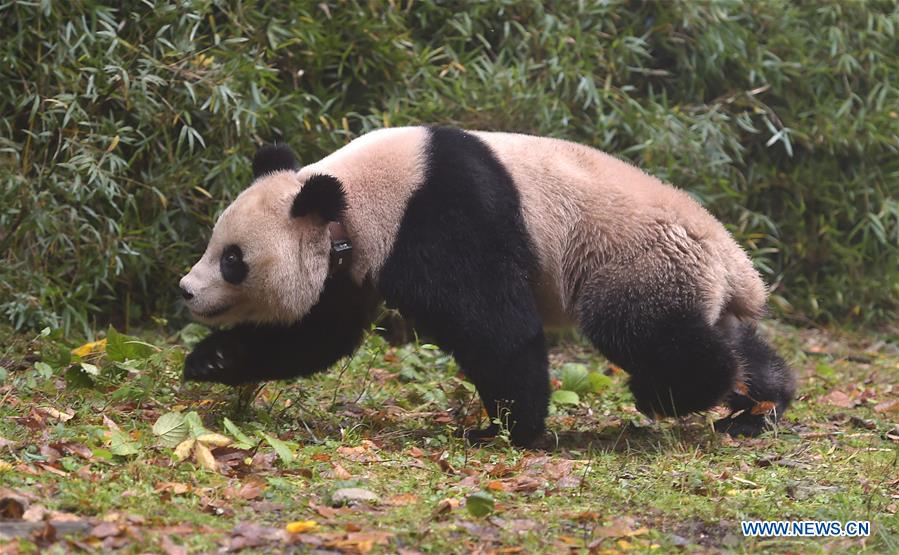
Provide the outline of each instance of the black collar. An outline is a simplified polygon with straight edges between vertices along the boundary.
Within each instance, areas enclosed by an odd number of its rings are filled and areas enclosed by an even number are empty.
[[[331,244],[329,270],[328,275],[329,277],[339,272],[349,268],[352,256],[352,245],[344,227],[340,222],[329,222],[328,229],[330,234]]]

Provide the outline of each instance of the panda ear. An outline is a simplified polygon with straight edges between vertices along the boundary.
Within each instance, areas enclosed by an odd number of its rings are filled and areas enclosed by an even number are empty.
[[[293,152],[286,144],[273,144],[261,147],[255,155],[252,163],[253,179],[257,179],[263,175],[280,171],[290,170],[295,171],[299,169],[299,165]]]
[[[291,216],[296,218],[314,214],[326,222],[339,221],[343,215],[347,207],[346,195],[343,186],[339,180],[332,176],[320,174],[311,177],[307,180],[295,197],[291,210]]]

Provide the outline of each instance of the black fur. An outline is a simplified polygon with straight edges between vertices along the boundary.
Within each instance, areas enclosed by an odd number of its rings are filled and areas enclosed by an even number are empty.
[[[357,348],[376,313],[379,300],[371,285],[367,283],[362,287],[355,285],[347,274],[340,274],[329,278],[318,302],[306,317],[295,325],[239,325],[229,329],[216,331],[201,341],[187,357],[183,375],[185,381],[206,381],[232,385],[269,380],[285,379],[312,374],[326,369],[342,357],[350,354]]]
[[[249,266],[244,262],[242,251],[238,245],[229,245],[224,249],[220,259],[220,271],[225,281],[234,285],[238,285],[245,280],[249,272]]]
[[[389,306],[397,308],[443,348],[451,352],[477,388],[489,416],[505,419],[515,444],[526,445],[543,433],[549,398],[548,362],[542,327],[529,280],[536,267],[536,258],[522,215],[518,193],[509,174],[485,144],[472,135],[456,129],[431,128],[425,182],[410,199],[391,253],[380,274],[378,286]],[[480,437],[496,432],[492,427],[476,435]]]
[[[697,286],[685,277],[680,277],[661,283],[649,274],[657,262],[638,256],[615,265],[609,264],[590,278],[581,293],[578,310],[582,329],[594,345],[607,357],[630,374],[629,385],[639,410],[649,416],[680,416],[710,408],[722,401],[732,389],[739,371],[738,359],[725,334],[706,323],[698,307]],[[686,272],[673,271],[673,276],[685,276]]]
[[[271,145],[266,145],[260,148],[255,155],[252,163],[253,179],[257,179],[263,175],[279,171],[292,170],[299,170],[299,165],[292,150],[286,144],[275,144]]]
[[[315,175],[310,177],[302,187],[294,200],[291,211],[291,217],[301,217],[311,214],[316,214],[325,221],[332,222],[340,221],[347,207],[346,195],[342,185],[336,178],[328,175]]]
[[[727,400],[727,404],[734,412],[732,416],[719,420],[715,425],[715,429],[734,435],[756,436],[769,425],[779,420],[795,396],[796,388],[795,379],[786,363],[759,334],[754,325],[744,324],[737,330],[734,346],[743,363],[745,376],[744,380],[746,389],[745,394],[734,390]],[[773,410],[768,411],[762,410],[768,407],[767,403],[773,404]]]

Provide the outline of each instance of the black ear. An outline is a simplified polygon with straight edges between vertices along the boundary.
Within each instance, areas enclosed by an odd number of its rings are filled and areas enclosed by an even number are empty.
[[[261,147],[254,156],[252,167],[254,179],[258,179],[260,176],[278,171],[291,170],[297,171],[299,167],[294,154],[286,144],[274,144]]]
[[[343,186],[339,180],[332,176],[319,174],[310,177],[301,188],[294,200],[291,210],[291,217],[300,217],[315,214],[327,222],[339,221],[347,207],[346,195]]]

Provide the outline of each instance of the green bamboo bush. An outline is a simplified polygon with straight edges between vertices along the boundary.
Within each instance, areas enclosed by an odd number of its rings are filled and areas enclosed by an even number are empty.
[[[893,317],[899,295],[899,56],[899,8],[895,2],[603,2],[488,0],[477,2],[230,1],[0,2],[0,313],[18,328],[54,325],[81,335],[105,324],[181,317],[176,299],[176,281],[202,249],[216,214],[250,179],[248,159],[261,141],[289,142],[304,161],[312,161],[366,131],[384,126],[433,123],[551,135],[590,144],[618,155],[690,191],[730,226],[772,285],[774,305],[781,314],[804,321],[874,323]]]

